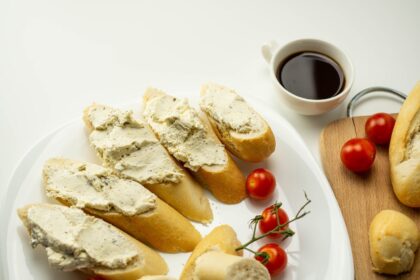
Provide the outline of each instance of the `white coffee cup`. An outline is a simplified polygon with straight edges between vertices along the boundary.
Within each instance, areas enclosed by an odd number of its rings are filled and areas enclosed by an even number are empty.
[[[327,42],[316,39],[300,39],[288,43],[281,47],[274,41],[268,44],[262,45],[262,55],[269,65],[270,73],[272,79],[275,84],[282,99],[287,105],[289,107],[300,114],[307,115],[318,115],[329,111],[335,108],[344,101],[349,92],[353,82],[354,74],[352,63],[346,54],[335,46]],[[317,52],[325,55],[331,58],[339,64],[344,73],[345,84],[340,93],[332,97],[324,99],[308,99],[295,95],[283,87],[276,77],[276,72],[278,68],[285,60],[294,54],[300,53],[306,51]]]

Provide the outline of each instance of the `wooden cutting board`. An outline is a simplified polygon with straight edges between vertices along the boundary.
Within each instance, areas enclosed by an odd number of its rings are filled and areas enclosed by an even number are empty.
[[[374,273],[372,269],[369,250],[368,231],[371,221],[376,214],[385,209],[391,209],[400,211],[413,219],[420,229],[420,210],[416,210],[402,205],[397,199],[393,192],[389,174],[388,147],[377,147],[377,154],[373,167],[369,173],[362,175],[355,174],[347,170],[342,164],[340,158],[340,151],[343,144],[352,137],[365,137],[364,126],[365,122],[368,117],[354,117],[353,119],[348,118],[335,121],[326,126],[322,132],[320,140],[320,151],[324,170],[331,185],[344,217],[351,243],[354,262],[356,279],[358,280],[373,279],[420,279],[420,256],[416,257],[413,269],[410,273],[395,277],[385,276]]]

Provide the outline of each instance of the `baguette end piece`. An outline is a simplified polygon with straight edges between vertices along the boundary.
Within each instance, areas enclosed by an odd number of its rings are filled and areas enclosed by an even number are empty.
[[[227,254],[238,256],[242,256],[242,251],[237,252],[235,249],[241,245],[234,230],[228,225],[220,225],[212,230],[209,234],[202,239],[202,240],[196,247],[190,256],[185,265],[179,280],[193,280],[193,274],[197,258],[209,251],[218,251],[223,252]]]

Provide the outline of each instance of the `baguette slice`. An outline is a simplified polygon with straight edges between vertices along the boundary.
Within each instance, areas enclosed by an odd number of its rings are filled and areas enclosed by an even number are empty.
[[[226,151],[213,131],[208,121],[200,117],[197,112],[186,103],[186,110],[181,117],[182,119],[185,115],[192,116],[191,119],[184,119],[179,122],[186,122],[179,125],[185,127],[191,126],[187,136],[185,131],[178,132],[170,131],[175,134],[162,135],[156,128],[157,126],[166,125],[166,123],[171,121],[172,116],[169,116],[165,124],[157,124],[152,116],[148,115],[148,111],[153,110],[149,108],[152,101],[158,98],[155,102],[160,102],[161,98],[168,98],[177,103],[179,100],[166,94],[159,90],[152,88],[148,88],[144,95],[144,115],[147,122],[170,154],[186,166],[192,173],[198,181],[209,189],[218,200],[225,203],[232,204],[240,202],[246,197],[245,184],[245,178],[231,157]],[[184,156],[173,150],[163,138],[172,138],[175,137],[185,137],[185,142],[190,141],[191,143],[203,141],[207,143],[211,143],[219,148],[220,152],[209,150],[204,146],[199,147],[205,149],[197,149],[193,151],[183,151],[191,158],[197,157],[197,155],[204,157],[210,157],[214,154],[221,154],[225,161],[222,163],[210,164],[204,164],[200,166],[192,166],[192,161]],[[195,139],[198,133],[204,133],[204,139]],[[194,125],[202,126],[203,127],[197,134]],[[186,123],[190,121],[195,123]],[[176,125],[168,124],[174,127]]]
[[[233,229],[227,225],[222,225],[213,229],[197,246],[192,253],[187,262],[181,275],[180,280],[267,280],[271,279],[268,270],[259,262],[254,259],[246,258],[242,258],[242,252],[234,250],[241,245]]]
[[[181,167],[174,160],[159,143],[156,147],[158,153],[165,161],[167,166],[173,170],[174,177],[162,182],[145,179],[139,176],[134,172],[116,167],[121,163],[117,160],[113,161],[106,161],[105,154],[92,144],[91,136],[95,132],[101,131],[105,132],[114,128],[121,128],[109,121],[106,125],[99,130],[95,126],[92,122],[91,115],[95,110],[104,110],[113,112],[117,115],[111,117],[117,118],[119,114],[127,113],[132,118],[132,112],[126,112],[103,105],[93,104],[85,109],[83,118],[86,127],[90,135],[91,144],[95,149],[99,158],[102,160],[105,165],[111,168],[122,176],[136,181],[143,185],[186,217],[192,220],[203,223],[208,223],[212,221],[213,216],[208,199],[205,195],[200,185]],[[154,141],[158,142],[152,131],[141,120],[130,120],[137,125],[143,136],[134,140],[138,142],[145,140],[150,142]],[[156,169],[155,165],[145,163],[140,161],[135,163],[140,168],[150,166],[151,170],[154,174],[160,174],[160,170]],[[128,150],[124,156],[128,158],[135,153],[142,153],[141,147],[133,152]],[[108,134],[108,139],[112,142],[112,136]]]
[[[209,251],[197,258],[194,273],[194,279],[205,280],[270,280],[271,278],[269,273],[266,267],[258,261],[253,258],[244,258],[240,256],[232,255],[217,251]]]
[[[413,90],[406,99],[397,118],[395,126],[392,135],[389,150],[390,169],[393,188],[396,195],[400,202],[407,206],[414,207],[420,207],[420,83],[419,81]]]
[[[234,250],[241,245],[241,244],[237,238],[235,231],[228,225],[222,225],[215,228],[206,236],[202,240],[196,247],[187,261],[180,278],[180,280],[192,280],[196,264],[196,260],[202,255],[210,251],[219,251],[228,254],[232,255],[241,256],[243,251],[238,252]]]
[[[52,158],[45,163],[43,171],[43,181],[47,196],[54,198],[64,205],[79,208],[90,214],[100,218],[125,231],[135,238],[150,245],[154,248],[164,252],[187,252],[192,251],[201,239],[201,235],[188,220],[137,182],[127,179],[122,179],[112,174],[110,170],[94,164],[59,158]],[[133,206],[137,206],[136,213]]]
[[[212,230],[195,248],[187,262],[181,275],[181,280],[270,280],[270,275],[267,269],[259,262],[254,259],[246,258],[241,257],[243,251],[237,252],[235,249],[241,245],[234,231],[229,225],[221,225]]]
[[[214,130],[221,141],[232,154],[245,161],[252,162],[259,162],[267,158],[274,152],[276,144],[274,135],[270,127],[264,119],[247,104],[245,100],[241,97],[233,90],[223,86],[211,83],[202,85],[200,93],[201,97],[200,102],[201,109],[205,114]]]
[[[110,280],[135,280],[145,275],[154,275],[165,274],[168,272],[168,268],[163,258],[157,253],[145,245],[109,224],[110,230],[114,233],[119,234],[120,237],[131,245],[130,248],[134,248],[137,256],[128,263],[125,267],[111,268],[102,265],[81,267],[75,269],[90,275],[97,275]],[[85,216],[94,221],[101,221],[98,223],[106,223],[96,218],[88,216],[78,209],[73,209],[62,206],[43,203],[41,204],[34,204],[28,205],[22,208],[18,209],[18,214],[29,233],[32,239],[33,244],[35,245],[36,234],[39,234],[39,230],[36,231],[31,228],[31,223],[28,217],[29,213],[33,208],[38,209],[42,208],[52,213],[61,208],[68,209],[73,213],[79,211],[78,217]],[[83,248],[83,252],[78,251],[72,252],[79,255],[71,255],[72,257],[81,259],[83,254],[92,255],[92,248]],[[103,235],[99,234],[94,237],[94,242],[97,242],[101,245],[107,247],[109,239],[108,241]],[[73,227],[66,228],[67,231],[78,230],[78,224],[74,224]],[[53,247],[52,243],[47,245],[48,241],[44,240],[42,245],[45,247]],[[63,250],[63,255],[71,254],[69,251]],[[57,252],[61,249],[57,246],[53,248]],[[51,233],[48,234],[54,235],[60,228]],[[113,252],[109,252],[109,256]],[[62,259],[63,263],[66,259]]]

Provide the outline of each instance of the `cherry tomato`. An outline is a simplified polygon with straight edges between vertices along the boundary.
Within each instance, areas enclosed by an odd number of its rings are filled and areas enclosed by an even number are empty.
[[[272,206],[266,208],[262,213],[262,218],[259,222],[259,228],[262,233],[266,233],[272,230],[276,227],[278,226],[277,219],[274,208],[273,204]],[[279,217],[279,221],[280,225],[283,224],[287,223],[289,220],[287,213],[281,208],[277,208],[277,213]],[[282,237],[283,237],[283,235],[279,233],[273,233],[267,236],[270,238],[275,239]],[[280,229],[282,230],[286,230],[289,226],[285,226]]]
[[[255,259],[261,262],[268,270],[271,276],[274,276],[282,272],[286,267],[288,258],[286,253],[278,244],[274,243],[270,243],[261,247],[258,251],[260,253],[265,252],[268,256],[268,261],[267,259],[264,263],[264,257],[262,256],[255,256]]]
[[[376,144],[381,145],[389,144],[394,126],[396,121],[392,116],[386,113],[377,113],[368,118],[365,124],[365,132],[367,136],[372,142]]]
[[[262,200],[267,199],[274,191],[276,183],[275,178],[272,173],[268,170],[263,168],[258,168],[260,169],[256,169],[249,174],[246,181],[246,188],[248,193],[250,197],[255,199]]]
[[[341,150],[341,160],[344,165],[350,170],[354,172],[364,172],[370,169],[374,161],[376,153],[376,149],[374,145],[370,140],[362,138],[354,138],[347,141],[343,146]]]
[[[106,279],[100,276],[93,276],[87,279],[90,280],[104,280]]]

